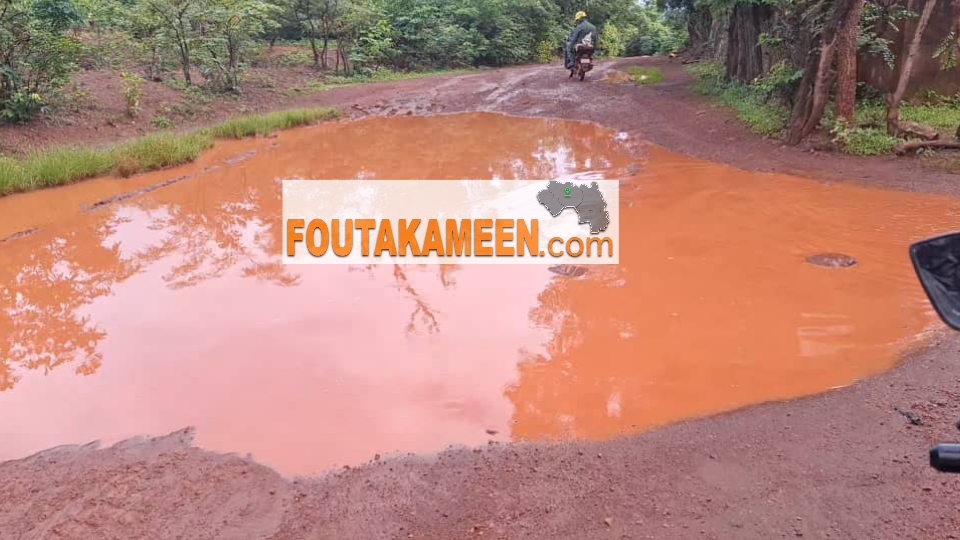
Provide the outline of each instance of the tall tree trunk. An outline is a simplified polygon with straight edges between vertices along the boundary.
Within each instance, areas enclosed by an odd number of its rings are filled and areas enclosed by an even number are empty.
[[[840,26],[837,41],[837,89],[835,105],[836,117],[845,119],[851,125],[853,124],[856,95],[857,71],[857,42],[859,35],[861,15],[865,4],[865,0],[854,0],[852,7]]]
[[[906,90],[916,57],[918,53],[922,35],[928,23],[933,10],[938,0],[925,0],[924,6],[910,42],[906,56],[900,55],[900,67],[896,85],[893,91],[886,96],[887,106],[886,126],[888,135],[899,136],[899,116],[900,106]],[[914,7],[914,2],[911,2],[910,7]]]
[[[711,57],[713,61],[721,62],[725,61],[728,49],[728,35],[727,31],[729,24],[729,14],[724,16],[714,18],[712,22],[709,41],[713,48]]]
[[[324,36],[322,42],[323,43],[321,51],[321,69],[326,70],[328,66],[327,63],[327,57],[328,45],[329,39],[325,31]]]
[[[313,63],[315,68],[321,68],[321,54],[319,49],[317,45],[317,41],[315,37],[311,34],[310,40],[310,44],[313,57]]]
[[[191,85],[192,84],[191,73],[191,64],[189,48],[186,44],[181,44],[180,49],[182,70],[186,84]]]
[[[762,52],[759,40],[762,24],[772,16],[772,11],[768,6],[757,3],[737,3],[729,19],[726,65],[726,74],[729,79],[750,82],[763,74],[763,65]]]
[[[811,69],[814,59],[809,59],[799,90],[810,94],[797,96],[786,136],[786,143],[793,145],[798,144],[817,128],[823,115],[832,83],[831,70],[836,53],[837,32],[840,25],[856,0],[841,0],[836,3],[832,14],[824,26],[820,39],[820,52],[815,69]]]
[[[687,51],[694,57],[699,57],[706,53],[711,45],[710,41],[713,18],[708,8],[700,8],[693,11],[689,16],[687,25],[688,29],[688,34]]]

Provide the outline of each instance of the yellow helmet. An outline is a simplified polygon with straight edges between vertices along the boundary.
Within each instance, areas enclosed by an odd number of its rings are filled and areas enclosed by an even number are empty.
[[[587,16],[585,12],[583,11],[578,11],[575,15],[574,19],[577,21]]]

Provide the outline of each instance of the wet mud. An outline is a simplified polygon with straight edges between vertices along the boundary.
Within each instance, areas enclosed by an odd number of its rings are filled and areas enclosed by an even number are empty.
[[[435,117],[398,117],[334,123],[282,133],[275,140],[227,141],[193,165],[139,176],[120,194],[114,178],[0,200],[4,228],[37,232],[2,244],[0,275],[0,459],[14,459],[58,444],[116,440],[195,426],[200,448],[247,454],[285,474],[309,474],[395,452],[431,452],[453,444],[479,445],[493,440],[602,439],[763,401],[795,397],[837,387],[889,368],[935,319],[906,261],[907,243],[945,228],[960,211],[960,202],[945,197],[882,191],[744,171],[704,162],[651,146],[639,153],[634,140],[592,124],[478,113]],[[621,180],[621,265],[580,270],[531,267],[292,267],[280,265],[280,178],[551,178],[587,172]],[[849,253],[859,264],[830,273],[805,262],[810,253]]]

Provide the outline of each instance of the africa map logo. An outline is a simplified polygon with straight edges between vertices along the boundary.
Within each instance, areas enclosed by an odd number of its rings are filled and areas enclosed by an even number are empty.
[[[598,234],[606,229],[610,222],[609,215],[605,209],[607,205],[600,192],[596,181],[589,187],[582,184],[578,186],[571,182],[561,183],[551,180],[546,189],[540,191],[537,196],[538,202],[548,210],[553,218],[560,215],[564,209],[571,208],[578,214],[579,224],[590,224],[590,234]]]

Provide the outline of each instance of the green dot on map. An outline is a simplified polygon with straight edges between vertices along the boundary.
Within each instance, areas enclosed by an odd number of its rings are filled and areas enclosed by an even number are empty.
[[[571,191],[570,187],[565,187],[565,196],[571,196],[570,190]]]

